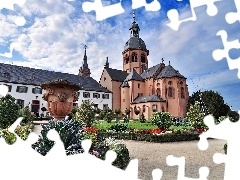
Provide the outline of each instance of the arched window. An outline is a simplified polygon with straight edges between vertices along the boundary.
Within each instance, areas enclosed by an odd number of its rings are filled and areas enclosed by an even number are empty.
[[[143,112],[147,111],[146,110],[146,105],[143,105]]]
[[[160,88],[157,88],[156,92],[157,96],[160,96],[161,95],[161,91]]]
[[[172,85],[172,81],[169,81],[168,84],[171,85]]]
[[[169,97],[173,97],[173,89],[174,88],[170,87],[168,89],[168,95]]]
[[[132,62],[137,62],[137,53],[133,52],[135,53],[132,53]]]
[[[146,63],[146,61],[145,54],[141,54],[141,63]]]
[[[181,87],[181,98],[183,98],[184,100],[185,96],[184,89],[185,88]]]
[[[127,54],[125,57],[125,63],[128,64],[129,62],[129,58]]]

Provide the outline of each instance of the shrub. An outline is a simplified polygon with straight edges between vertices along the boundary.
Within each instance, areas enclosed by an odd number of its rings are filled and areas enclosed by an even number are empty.
[[[14,131],[22,140],[26,140],[28,136],[32,131],[34,127],[34,124],[33,123],[29,123],[29,124],[22,125],[18,125],[16,129]]]
[[[122,132],[127,130],[128,129],[127,125],[123,124],[122,124],[116,123],[118,124],[113,124],[109,129],[109,130],[113,130],[117,132]]]
[[[134,109],[134,112],[137,116],[140,112],[140,110],[136,109]]]
[[[112,119],[113,121],[114,115],[113,111],[109,108],[106,108],[104,109],[100,112],[100,118],[101,118],[109,123],[111,123]]]
[[[140,116],[139,120],[141,123],[145,123],[146,121],[144,114],[142,113]]]
[[[203,129],[207,127],[204,123],[204,121],[203,121],[205,116],[203,111],[201,107],[199,102],[197,100],[194,105],[191,105],[188,112],[187,113],[187,118],[186,116],[187,121],[189,121],[194,128],[201,128]]]
[[[128,117],[129,116],[131,111],[129,111],[131,110],[126,108],[125,113]]]
[[[123,119],[124,123],[129,123],[129,118],[126,116],[124,116]]]
[[[26,107],[19,110],[19,116],[24,118],[23,119],[21,122],[21,124],[26,124],[33,121],[35,117],[35,115],[33,114],[31,114],[31,112],[28,106],[26,106]]]
[[[15,98],[8,94],[7,95],[1,98],[0,101],[0,128],[5,129],[9,127],[16,121],[19,116],[19,111],[20,107],[19,105],[15,103]]]
[[[3,137],[4,138],[6,143],[10,145],[14,144],[16,141],[16,136],[12,133],[7,130],[9,129],[3,129],[1,130],[0,131],[0,137]]]
[[[91,127],[92,123],[94,122],[95,116],[95,111],[93,107],[92,106],[92,105],[89,100],[85,100],[87,101],[83,101],[83,102],[79,108],[77,110],[76,120],[80,121],[85,123],[87,127]]]
[[[43,130],[42,130],[38,140],[35,144],[32,145],[33,148],[41,154],[45,156],[48,152],[53,146],[54,142],[48,139],[47,136],[47,132],[51,129],[55,129],[58,133],[64,145],[66,152],[67,155],[70,155],[72,151],[83,152],[83,150],[81,146],[81,140],[83,140],[85,135],[85,131],[83,129],[83,124],[76,120],[72,119],[67,121],[63,120],[55,122],[53,121],[49,121],[49,124],[45,125],[42,125]]]
[[[173,124],[171,115],[167,112],[156,112],[152,114],[150,118],[150,119],[152,122],[152,124],[158,126],[159,129],[167,129]]]

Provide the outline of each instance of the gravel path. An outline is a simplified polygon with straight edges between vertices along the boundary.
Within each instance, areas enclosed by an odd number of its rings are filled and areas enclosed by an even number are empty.
[[[162,180],[177,180],[178,166],[168,166],[166,163],[166,156],[171,155],[178,157],[185,156],[186,165],[185,166],[185,176],[191,178],[199,178],[199,174],[198,171],[200,167],[205,166],[209,167],[210,172],[208,178],[210,180],[220,180],[224,178],[224,164],[214,164],[212,157],[216,152],[223,153],[223,145],[227,142],[223,140],[214,140],[212,139],[207,142],[209,142],[209,147],[206,151],[202,151],[198,149],[197,145],[198,141],[179,142],[169,143],[154,143],[146,142],[132,141],[124,140],[125,145],[126,144],[130,154],[131,159],[138,159],[139,166],[138,173],[138,177],[143,180],[152,180],[152,170],[158,168],[162,169],[163,173]]]

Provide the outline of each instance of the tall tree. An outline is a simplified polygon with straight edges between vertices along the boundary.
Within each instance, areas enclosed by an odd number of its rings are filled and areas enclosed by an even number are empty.
[[[217,92],[211,90],[207,90],[203,92],[198,91],[193,93],[192,96],[189,97],[188,106],[188,110],[190,106],[195,104],[195,103],[197,100],[200,104],[202,110],[205,114],[206,115],[211,114],[216,118],[218,119],[221,116],[227,116],[229,111],[230,111],[230,107],[226,104],[225,105],[224,100],[222,96]]]

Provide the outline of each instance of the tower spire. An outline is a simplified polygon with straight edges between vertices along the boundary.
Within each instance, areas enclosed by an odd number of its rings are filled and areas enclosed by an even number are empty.
[[[137,23],[136,22],[136,16],[134,10],[132,14],[133,20],[132,24],[130,28],[130,30],[129,28],[131,35],[130,33],[130,37],[135,37],[139,38],[139,33],[140,29]]]
[[[107,58],[106,56],[106,62],[104,66],[105,68],[109,68],[108,56]]]
[[[79,75],[82,76],[90,76],[91,72],[90,74],[90,69],[88,67],[87,59],[86,50],[87,46],[85,44],[84,49],[85,47],[83,61],[82,65],[79,70]]]

